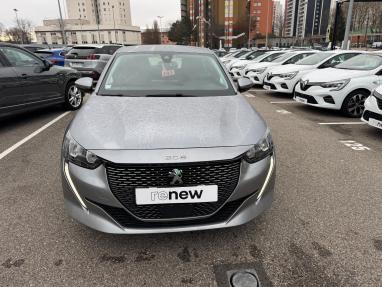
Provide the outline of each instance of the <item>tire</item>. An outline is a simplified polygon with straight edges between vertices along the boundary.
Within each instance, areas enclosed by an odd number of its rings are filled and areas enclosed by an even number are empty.
[[[75,85],[74,81],[70,81],[67,85],[65,92],[65,108],[69,110],[75,110],[79,109],[82,105],[83,101],[83,94]]]
[[[348,117],[356,118],[360,118],[361,117],[364,110],[364,104],[366,99],[369,95],[370,94],[366,91],[362,90],[358,90],[351,92],[345,99],[342,105],[341,112]]]

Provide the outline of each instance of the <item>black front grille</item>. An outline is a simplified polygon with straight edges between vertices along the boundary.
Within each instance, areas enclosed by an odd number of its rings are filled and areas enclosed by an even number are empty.
[[[323,97],[323,98],[326,103],[335,104],[335,102],[333,98],[334,97],[328,96],[327,96]]]
[[[264,81],[264,85],[269,86],[270,86],[271,90],[276,90],[276,86],[274,84],[267,82]]]
[[[205,162],[181,164],[141,164],[125,165],[110,163],[106,163],[107,176],[110,188],[112,192],[125,208],[138,218],[145,220],[170,219],[206,216],[210,215],[218,210],[227,200],[235,189],[239,179],[241,159],[226,161]],[[160,187],[170,187],[171,179],[168,174],[175,169],[182,169],[182,182],[181,186],[214,185],[218,186],[218,202],[172,204],[142,205],[136,205],[135,192],[135,188]]]
[[[267,74],[267,80],[271,80],[274,76],[271,74]]]
[[[295,92],[295,96],[302,98],[307,99],[307,102],[313,104],[318,104],[314,97],[309,95],[304,94],[297,92]]]
[[[246,197],[231,202],[227,202],[220,210],[211,216],[204,218],[179,221],[158,221],[152,222],[142,221],[137,219],[128,212],[122,208],[118,208],[105,205],[95,202],[88,200],[103,209],[107,213],[117,222],[122,226],[126,228],[156,228],[175,227],[179,227],[199,225],[209,224],[220,223],[227,221],[248,197]]]
[[[314,86],[307,83],[303,84],[304,83],[300,82],[300,87],[302,91],[306,91],[307,90],[311,87]]]
[[[382,115],[380,114],[375,113],[370,111],[365,111],[363,114],[363,118],[367,121],[369,121],[370,118],[376,119],[377,120],[382,121]]]
[[[382,99],[375,97],[377,101],[377,104],[380,110],[382,110]]]

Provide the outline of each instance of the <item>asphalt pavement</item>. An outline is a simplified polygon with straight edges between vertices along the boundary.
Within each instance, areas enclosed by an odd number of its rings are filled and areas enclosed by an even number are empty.
[[[264,286],[382,286],[382,131],[370,127],[354,119],[345,118],[337,112],[316,109],[292,102],[290,97],[254,89],[248,95],[248,101],[259,111],[270,126],[277,151],[277,177],[274,203],[270,210],[246,225],[234,228],[199,232],[147,235],[110,235],[94,231],[77,223],[68,217],[64,209],[59,170],[61,145],[63,134],[74,113],[67,114],[18,147],[11,147],[64,113],[60,108],[51,108],[6,119],[0,122],[0,286],[227,286],[227,270],[255,269]]]

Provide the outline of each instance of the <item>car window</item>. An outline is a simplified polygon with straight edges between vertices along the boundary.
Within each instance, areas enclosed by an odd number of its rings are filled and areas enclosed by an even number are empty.
[[[281,63],[293,56],[297,54],[295,53],[291,52],[293,53],[288,52],[277,58],[273,61],[271,62],[277,63]]]
[[[336,66],[336,68],[340,69],[359,70],[372,70],[377,68],[382,65],[382,57],[380,56],[368,54],[362,54],[351,58],[348,60]]]
[[[357,55],[359,55],[359,53],[347,53],[345,54],[338,55],[334,57],[333,57],[324,63],[319,67],[323,68],[328,67],[333,67],[353,57]]]
[[[265,51],[257,51],[255,52],[251,52],[251,53],[247,55],[245,59],[249,60],[253,60],[253,59],[257,58],[265,53]]]
[[[297,55],[291,58],[284,63],[284,65],[289,64],[294,64],[299,61],[307,57],[312,55],[314,53],[300,53],[302,54],[297,54]]]
[[[314,65],[318,64],[324,60],[334,55],[334,53],[317,53],[309,57],[307,57],[295,63],[298,65]]]
[[[95,52],[95,54],[105,54],[112,55],[120,48],[122,47],[120,46],[105,46],[101,48],[97,48]]]
[[[282,53],[274,53],[272,54],[267,56],[263,58],[260,62],[271,62],[273,61],[282,55],[284,54]]]
[[[196,96],[231,95],[235,94],[231,84],[215,56],[207,54],[177,53],[167,53],[131,53],[119,54],[113,62],[109,69],[101,86],[100,91],[101,94],[119,94],[133,96],[142,96],[156,94],[183,94]]]
[[[8,60],[11,64],[13,66],[19,67],[34,66],[38,66],[42,65],[42,62],[36,57],[35,57],[27,52],[20,49],[15,48],[11,47],[0,47],[0,50]]]
[[[90,55],[95,54],[96,48],[94,47],[74,47],[67,53],[66,58],[71,59],[87,59]]]

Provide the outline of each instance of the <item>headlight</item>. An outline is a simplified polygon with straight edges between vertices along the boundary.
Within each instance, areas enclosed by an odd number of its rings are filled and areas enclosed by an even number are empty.
[[[253,72],[256,73],[261,74],[267,69],[265,68],[261,68],[257,69],[248,69],[249,72]]]
[[[287,73],[279,74],[277,76],[284,79],[293,79],[298,73],[298,71],[294,71],[296,72],[291,72]]]
[[[270,133],[268,129],[265,135],[261,140],[245,153],[244,158],[248,163],[253,163],[261,160],[265,158],[273,153],[273,142]]]
[[[373,96],[379,100],[382,100],[382,94],[378,93],[376,89],[375,91],[374,89]]]
[[[76,142],[72,137],[68,131],[64,139],[63,146],[62,150],[65,160],[82,167],[89,169],[94,169],[98,167],[102,163],[101,159],[97,157],[94,153],[88,151]]]
[[[345,80],[331,82],[328,82],[320,84],[321,87],[326,88],[331,88],[330,92],[331,91],[338,91],[344,88],[350,81],[350,79],[347,79]]]

